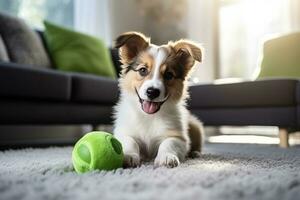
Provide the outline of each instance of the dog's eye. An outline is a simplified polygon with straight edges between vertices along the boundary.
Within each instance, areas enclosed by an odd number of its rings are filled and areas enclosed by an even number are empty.
[[[165,72],[164,75],[164,79],[167,80],[171,80],[175,77],[174,76],[172,72]]]
[[[148,69],[145,67],[143,67],[138,70],[138,71],[141,76],[146,76],[148,73]]]

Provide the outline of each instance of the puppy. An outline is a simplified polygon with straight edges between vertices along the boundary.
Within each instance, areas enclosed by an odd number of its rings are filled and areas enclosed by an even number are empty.
[[[116,46],[119,50],[122,66],[121,76],[119,80],[119,85],[121,92],[119,101],[114,109],[115,113],[114,136],[122,143],[125,156],[124,162],[124,166],[131,167],[139,166],[142,160],[147,160],[155,158],[154,162],[155,166],[177,167],[191,152],[200,152],[203,139],[203,130],[201,122],[188,112],[185,101],[188,97],[187,86],[187,79],[191,70],[194,66],[195,60],[201,62],[202,56],[202,51],[199,45],[187,40],[181,40],[174,42],[170,42],[166,45],[158,46],[150,43],[150,39],[140,33],[134,32],[128,32],[119,36],[116,40]]]

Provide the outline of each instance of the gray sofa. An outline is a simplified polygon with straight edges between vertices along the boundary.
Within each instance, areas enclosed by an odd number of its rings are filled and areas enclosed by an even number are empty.
[[[111,117],[112,106],[115,104],[118,98],[118,91],[117,80],[88,74],[78,73],[74,73],[59,71],[54,68],[49,54],[46,47],[45,39],[42,32],[33,30],[29,27],[21,20],[15,17],[0,13],[0,119],[0,124],[4,125],[11,124],[42,124],[107,124],[112,122]],[[119,71],[120,64],[118,60],[118,49],[111,49],[111,56],[117,71]]]
[[[300,126],[299,119],[299,107],[300,101],[299,96],[300,90],[300,83],[298,80],[288,79],[271,79],[269,80],[251,81],[238,83],[215,85],[204,85],[192,86],[190,89],[191,94],[190,107],[193,112],[203,120],[206,124],[213,125],[253,125],[274,126],[285,127],[297,130]]]
[[[118,92],[117,81],[102,77],[91,75],[76,73],[70,73],[62,72],[51,69],[33,69],[29,66],[10,63],[0,63],[0,123],[3,124],[99,124],[111,123],[111,109],[117,100],[118,96]]]
[[[205,125],[218,126],[226,125],[237,126],[255,125],[260,126],[275,126],[279,127],[279,131],[280,147],[288,147],[289,145],[288,141],[289,133],[300,130],[300,82],[295,79],[267,79],[269,80],[251,81],[238,83],[214,85],[213,84],[192,86],[190,89],[191,97],[189,104],[190,110],[202,120]]]
[[[32,125],[45,124],[111,124],[112,107],[118,99],[118,90],[117,81],[99,76],[85,74],[64,72],[56,70],[51,66],[51,59],[47,52],[44,41],[42,32],[30,32],[31,37],[40,44],[39,51],[44,51],[47,58],[50,62],[49,66],[42,66],[38,64],[34,60],[24,61],[24,55],[14,55],[19,52],[35,54],[36,50],[29,47],[26,41],[18,42],[18,46],[15,52],[12,37],[22,40],[24,25],[19,19],[0,15],[0,22],[15,19],[14,23],[9,23],[5,29],[0,28],[0,125],[15,125],[28,124]],[[288,132],[300,129],[300,86],[298,80],[288,79],[269,79],[271,80],[253,81],[230,84],[212,85],[214,84],[190,86],[191,98],[188,103],[190,111],[195,114],[207,125],[219,126],[224,125],[270,125],[280,127],[281,146],[288,146]],[[117,49],[112,49],[111,54],[117,73],[121,69]],[[31,31],[25,25],[25,31]],[[16,29],[15,25],[22,26]],[[11,31],[6,29],[12,27]],[[47,63],[44,59],[42,62]]]

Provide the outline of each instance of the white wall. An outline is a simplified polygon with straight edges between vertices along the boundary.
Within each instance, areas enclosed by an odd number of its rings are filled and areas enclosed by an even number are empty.
[[[109,4],[110,0],[75,0],[74,3],[74,25],[75,29],[81,32],[96,36],[100,38],[109,46],[111,45],[112,37],[110,24],[111,24]]]
[[[119,35],[124,32],[131,31],[135,31],[144,32],[143,25],[144,27],[144,21],[137,12],[138,12],[138,8],[135,0],[122,0],[120,1],[114,0],[110,1],[109,0],[109,4],[110,10],[109,8],[110,17],[111,36],[113,40]]]
[[[214,50],[215,52],[214,46],[216,41],[214,41],[213,10],[214,10],[213,6],[213,1],[209,0],[188,0],[188,10],[189,10],[187,18],[187,23],[188,37],[193,40],[197,42],[201,43],[205,50],[204,58],[202,63],[197,65],[194,74],[194,76],[198,78],[200,83],[203,82],[210,82],[214,79],[215,59]]]

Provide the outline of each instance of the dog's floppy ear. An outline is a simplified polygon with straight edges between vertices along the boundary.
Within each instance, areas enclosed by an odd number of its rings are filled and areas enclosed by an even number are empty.
[[[134,58],[143,50],[144,50],[148,47],[150,43],[150,39],[146,37],[141,33],[135,32],[128,32],[124,33],[117,38],[115,42],[115,47],[121,49],[119,49],[121,60],[123,64],[127,64],[131,63]]]
[[[195,60],[199,62],[203,61],[202,60],[202,48],[200,45],[189,40],[187,40],[183,39],[178,41],[169,43],[172,47],[175,52],[175,57],[177,61],[180,65],[184,67],[183,73],[184,71],[184,75],[185,77],[194,65],[195,61]]]
[[[178,41],[177,41],[172,45],[174,48],[176,52],[176,53],[181,54],[187,54],[193,58],[195,60],[199,62],[203,61],[202,60],[202,47],[198,44],[188,40],[183,39]]]

